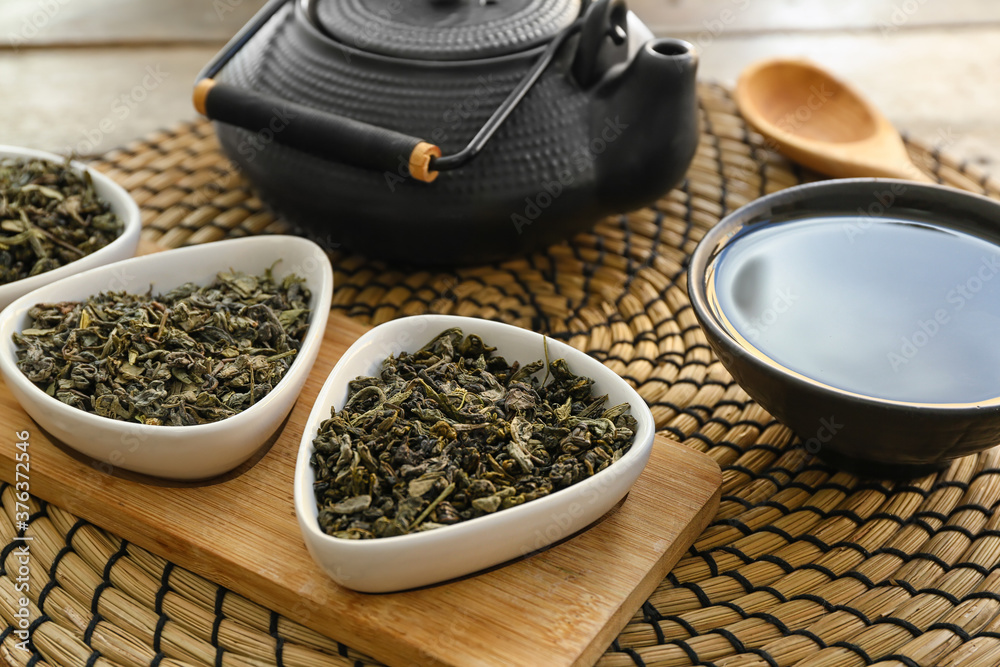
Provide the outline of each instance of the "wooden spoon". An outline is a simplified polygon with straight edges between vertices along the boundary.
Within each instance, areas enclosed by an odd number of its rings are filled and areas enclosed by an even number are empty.
[[[836,177],[888,177],[927,182],[933,182],[910,159],[900,136],[888,119],[850,87],[816,65],[800,60],[776,59],[759,62],[745,69],[738,80],[735,97],[743,115],[759,132],[776,144],[776,148],[793,160],[824,174]]]

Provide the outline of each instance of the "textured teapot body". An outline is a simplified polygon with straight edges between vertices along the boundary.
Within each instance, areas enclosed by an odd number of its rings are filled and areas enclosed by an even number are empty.
[[[630,14],[629,58],[587,89],[578,85],[570,72],[574,50],[568,43],[476,158],[426,184],[409,177],[406,155],[400,154],[395,169],[373,170],[305,153],[282,144],[282,131],[295,121],[294,112],[276,103],[270,121],[256,133],[221,123],[216,126],[223,147],[278,213],[330,244],[344,244],[369,255],[417,263],[464,263],[494,260],[530,251],[592,226],[600,217],[648,204],[680,180],[693,155],[698,135],[694,85],[695,57],[681,42],[649,39],[648,31]],[[422,137],[449,153],[463,149],[530,69],[545,47],[504,56],[445,62],[386,57],[335,41],[310,22],[298,5],[288,4],[230,61],[221,78],[227,83],[406,134]]]

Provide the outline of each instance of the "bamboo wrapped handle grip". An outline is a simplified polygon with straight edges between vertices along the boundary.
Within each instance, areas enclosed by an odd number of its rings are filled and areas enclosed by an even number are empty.
[[[337,115],[322,112],[306,106],[277,99],[208,79],[203,79],[196,85],[193,98],[195,108],[210,119],[239,127],[256,134],[258,143],[265,144],[275,141],[321,158],[335,160],[356,166],[390,173],[402,176],[407,174],[420,181],[429,183],[435,180],[439,172],[432,169],[432,159],[441,155],[440,148],[418,138]]]

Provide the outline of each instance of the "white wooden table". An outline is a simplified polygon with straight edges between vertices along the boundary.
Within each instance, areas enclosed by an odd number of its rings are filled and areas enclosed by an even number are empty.
[[[732,83],[743,67],[757,59],[778,55],[806,56],[831,69],[870,97],[903,130],[975,160],[1000,162],[1000,2],[981,0],[632,0],[631,6],[658,34],[686,38],[699,48],[702,78]],[[1,0],[0,5],[0,80],[4,100],[0,107],[0,143],[30,146],[63,152],[99,153],[160,127],[194,117],[189,98],[194,75],[221,45],[247,21],[264,0]]]

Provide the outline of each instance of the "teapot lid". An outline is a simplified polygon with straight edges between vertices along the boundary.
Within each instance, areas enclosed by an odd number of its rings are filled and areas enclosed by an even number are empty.
[[[526,50],[547,42],[580,16],[582,0],[314,0],[312,17],[324,31],[341,43],[364,51],[402,58],[432,61],[455,61],[494,57]]]

